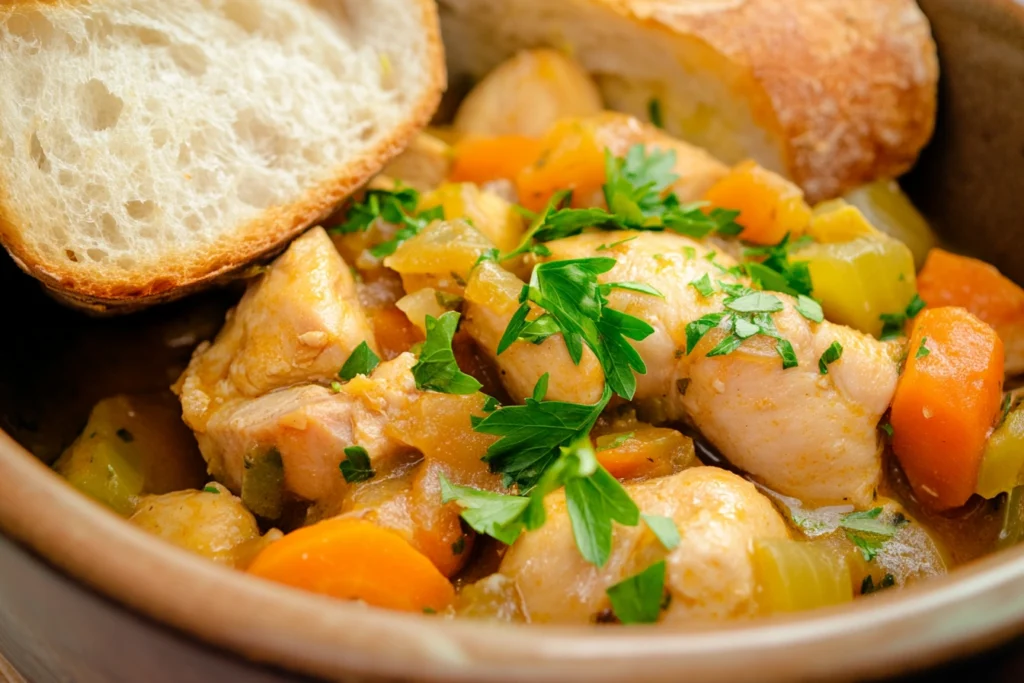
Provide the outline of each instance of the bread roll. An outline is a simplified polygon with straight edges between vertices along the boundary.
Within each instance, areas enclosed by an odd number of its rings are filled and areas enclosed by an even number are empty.
[[[346,196],[380,170],[430,118],[446,80],[435,6],[430,0],[189,0],[97,0],[81,3],[18,0],[0,4],[0,237],[20,266],[65,300],[97,310],[136,307],[185,293],[277,251],[307,227],[329,214]]]
[[[913,0],[438,0],[452,78],[478,78],[522,48],[549,46],[563,49],[596,78],[607,106],[647,119],[650,103],[658,100],[668,132],[707,149],[728,164],[750,157],[798,182],[812,201],[833,197],[874,178],[899,176],[910,167],[933,131],[936,104],[937,58],[927,22]]]

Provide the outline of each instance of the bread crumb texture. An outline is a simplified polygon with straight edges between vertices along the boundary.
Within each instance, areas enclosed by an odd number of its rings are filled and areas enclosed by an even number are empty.
[[[264,251],[324,215],[406,143],[419,119],[428,117],[443,78],[433,10],[420,0],[325,0],[309,3],[287,0],[97,0],[93,2],[18,2],[0,7],[0,234],[18,261],[49,284],[100,296],[144,296],[198,279]]]

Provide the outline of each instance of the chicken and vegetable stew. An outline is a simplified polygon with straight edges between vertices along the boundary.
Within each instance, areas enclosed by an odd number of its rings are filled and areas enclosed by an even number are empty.
[[[119,395],[97,403],[83,432],[54,465],[72,484],[151,533],[254,576],[335,598],[400,610],[531,623],[626,624],[728,620],[835,605],[920,581],[1018,540],[1024,531],[1024,407],[1006,382],[1024,369],[1024,291],[985,263],[944,250],[893,181],[874,183],[812,207],[796,184],[750,161],[731,167],[659,130],[654,101],[651,124],[602,110],[583,72],[569,64],[546,75],[544,106],[524,107],[504,87],[500,69],[470,94],[450,127],[432,129],[349,204],[338,218],[306,233],[252,279],[214,339],[200,343],[169,396]]]

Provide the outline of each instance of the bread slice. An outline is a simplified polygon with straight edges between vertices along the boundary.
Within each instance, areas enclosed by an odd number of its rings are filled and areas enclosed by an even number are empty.
[[[446,77],[433,0],[94,0],[90,2],[7,1],[0,6],[0,238],[20,266],[65,300],[97,310],[132,308],[175,297],[243,268],[247,263],[276,252],[308,226],[320,220],[403,149],[436,109]]]
[[[658,100],[668,132],[707,149],[729,164],[748,157],[797,181],[813,201],[831,197],[877,177],[894,177],[906,172],[932,134],[936,107],[937,57],[927,21],[913,0],[438,0],[452,81],[480,77],[519,49],[550,45],[568,51],[596,78],[607,106],[648,120],[649,103]]]

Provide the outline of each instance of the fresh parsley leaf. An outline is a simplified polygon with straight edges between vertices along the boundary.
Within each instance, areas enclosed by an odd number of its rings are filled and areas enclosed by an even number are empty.
[[[627,238],[608,244],[603,244],[597,247],[596,251],[600,251],[611,250],[618,246],[638,239],[639,235],[634,235],[634,236]]]
[[[741,339],[746,339],[760,333],[762,329],[757,325],[744,317],[736,316],[733,319],[733,330],[735,335]]]
[[[489,395],[485,395],[485,401],[483,407],[483,411],[489,413],[494,411],[500,406],[500,402],[495,398]]]
[[[401,243],[417,234],[432,221],[444,219],[443,207],[439,206],[416,213],[421,196],[413,188],[399,188],[393,191],[383,190],[371,190],[366,193],[362,201],[349,206],[347,220],[339,226],[332,228],[332,232],[344,234],[365,231],[378,219],[399,226],[399,230],[395,234],[392,239],[372,247],[369,252],[378,259],[393,254]]]
[[[750,260],[745,264],[746,271],[759,287],[766,290],[778,291],[795,296],[800,295],[811,296],[813,288],[808,261],[791,261],[789,255],[791,251],[805,243],[804,237],[792,243],[788,233],[777,245],[750,247],[744,250],[744,259],[760,258],[760,261]]]
[[[794,349],[790,341],[785,339],[777,339],[776,350],[783,362],[783,370],[799,366],[798,359]]]
[[[439,306],[447,310],[457,310],[464,301],[463,297],[458,295],[449,293],[442,290],[435,290],[435,300]]]
[[[666,562],[662,559],[641,572],[609,587],[606,592],[611,602],[613,612],[622,624],[649,624],[657,622],[663,609],[665,588]]]
[[[763,292],[752,292],[745,295],[731,298],[726,300],[725,307],[730,310],[743,313],[774,312],[781,311],[784,307],[782,301],[775,296],[771,294]]]
[[[637,282],[618,282],[604,285],[601,286],[601,292],[603,296],[607,296],[611,291],[616,289],[636,292],[653,296],[664,299],[664,295],[655,288],[648,284]]]
[[[220,494],[220,489],[210,483],[203,488],[203,492],[216,494]]]
[[[363,341],[355,348],[338,373],[339,378],[348,381],[359,375],[368,375],[380,364],[380,359],[368,345],[367,341]]]
[[[903,335],[906,323],[913,318],[925,308],[926,303],[919,295],[915,293],[903,312],[892,314],[882,314],[880,317],[883,323],[883,329],[880,338],[883,341],[895,339]]]
[[[930,352],[926,345],[927,341],[927,337],[923,337],[921,341],[920,345],[916,352],[915,358],[919,359],[928,356]]]
[[[837,361],[842,357],[843,347],[838,341],[834,341],[823,353],[819,359],[819,374],[826,375],[829,371],[827,366]]]
[[[686,354],[691,353],[698,343],[709,331],[718,327],[726,317],[726,312],[715,313],[707,314],[698,319],[688,323],[685,329],[687,340],[687,345]]]
[[[533,400],[539,402],[543,401],[547,393],[550,377],[550,373],[544,373],[538,380],[534,388],[532,395]]]
[[[345,459],[340,462],[339,468],[344,478],[347,483],[355,483],[369,480],[375,476],[375,472],[372,468],[369,456],[367,450],[361,446],[356,445],[344,448]]]
[[[694,287],[703,297],[709,297],[714,294],[715,290],[708,274],[704,273],[701,277],[690,282],[689,286]]]
[[[881,590],[895,586],[895,578],[891,573],[887,573],[880,582],[876,585],[871,575],[866,576],[863,580],[861,586],[861,594],[865,595],[877,592]]]
[[[597,470],[588,477],[570,479],[565,485],[567,509],[578,548],[584,559],[602,568],[606,563],[610,554],[612,542],[613,520],[630,527],[639,524],[639,509],[619,481],[599,465]]]
[[[460,317],[459,313],[450,311],[437,318],[427,315],[425,319],[426,335],[419,357],[412,370],[417,388],[421,390],[431,390],[444,393],[465,395],[477,392],[482,386],[477,380],[461,371],[458,366],[452,350],[452,342]]]
[[[558,456],[559,448],[571,442],[582,434],[588,434],[611,397],[611,390],[606,386],[603,396],[595,405],[585,405],[556,401],[543,401],[527,398],[524,404],[498,408],[478,422],[473,428],[478,432],[502,437],[489,447],[484,459],[492,471],[504,474],[505,486],[517,484],[522,493],[532,488],[544,472]]]
[[[333,393],[340,393],[343,388],[342,382],[335,381],[330,382],[330,388]]]
[[[999,416],[994,428],[997,429],[1004,424],[1011,410],[1013,402],[1013,393],[1006,393],[1001,403]]]
[[[666,550],[670,551],[678,547],[681,541],[677,526],[671,518],[653,515],[641,514],[641,518],[658,539]]]
[[[871,510],[851,513],[842,517],[839,525],[844,531],[848,539],[860,549],[866,561],[872,561],[887,541],[895,535],[901,527],[907,524],[909,520],[901,516],[894,516],[891,522],[881,518],[883,508],[877,507]]]
[[[892,438],[894,434],[894,429],[890,422],[886,422],[879,425],[880,429],[890,438]]]
[[[648,113],[651,124],[660,129],[665,129],[662,108],[662,101],[658,98],[651,98],[648,103]]]
[[[744,340],[734,333],[726,336],[711,350],[705,355],[708,357],[714,357],[728,355],[740,347]]]
[[[452,484],[443,474],[439,474],[443,505],[453,501],[463,509],[461,516],[466,523],[477,532],[485,534],[509,545],[515,542],[525,527],[522,516],[530,502],[528,497],[501,494]]]
[[[824,318],[822,307],[817,301],[807,296],[801,294],[797,296],[797,303],[795,307],[800,314],[807,319],[817,323],[823,322]]]

